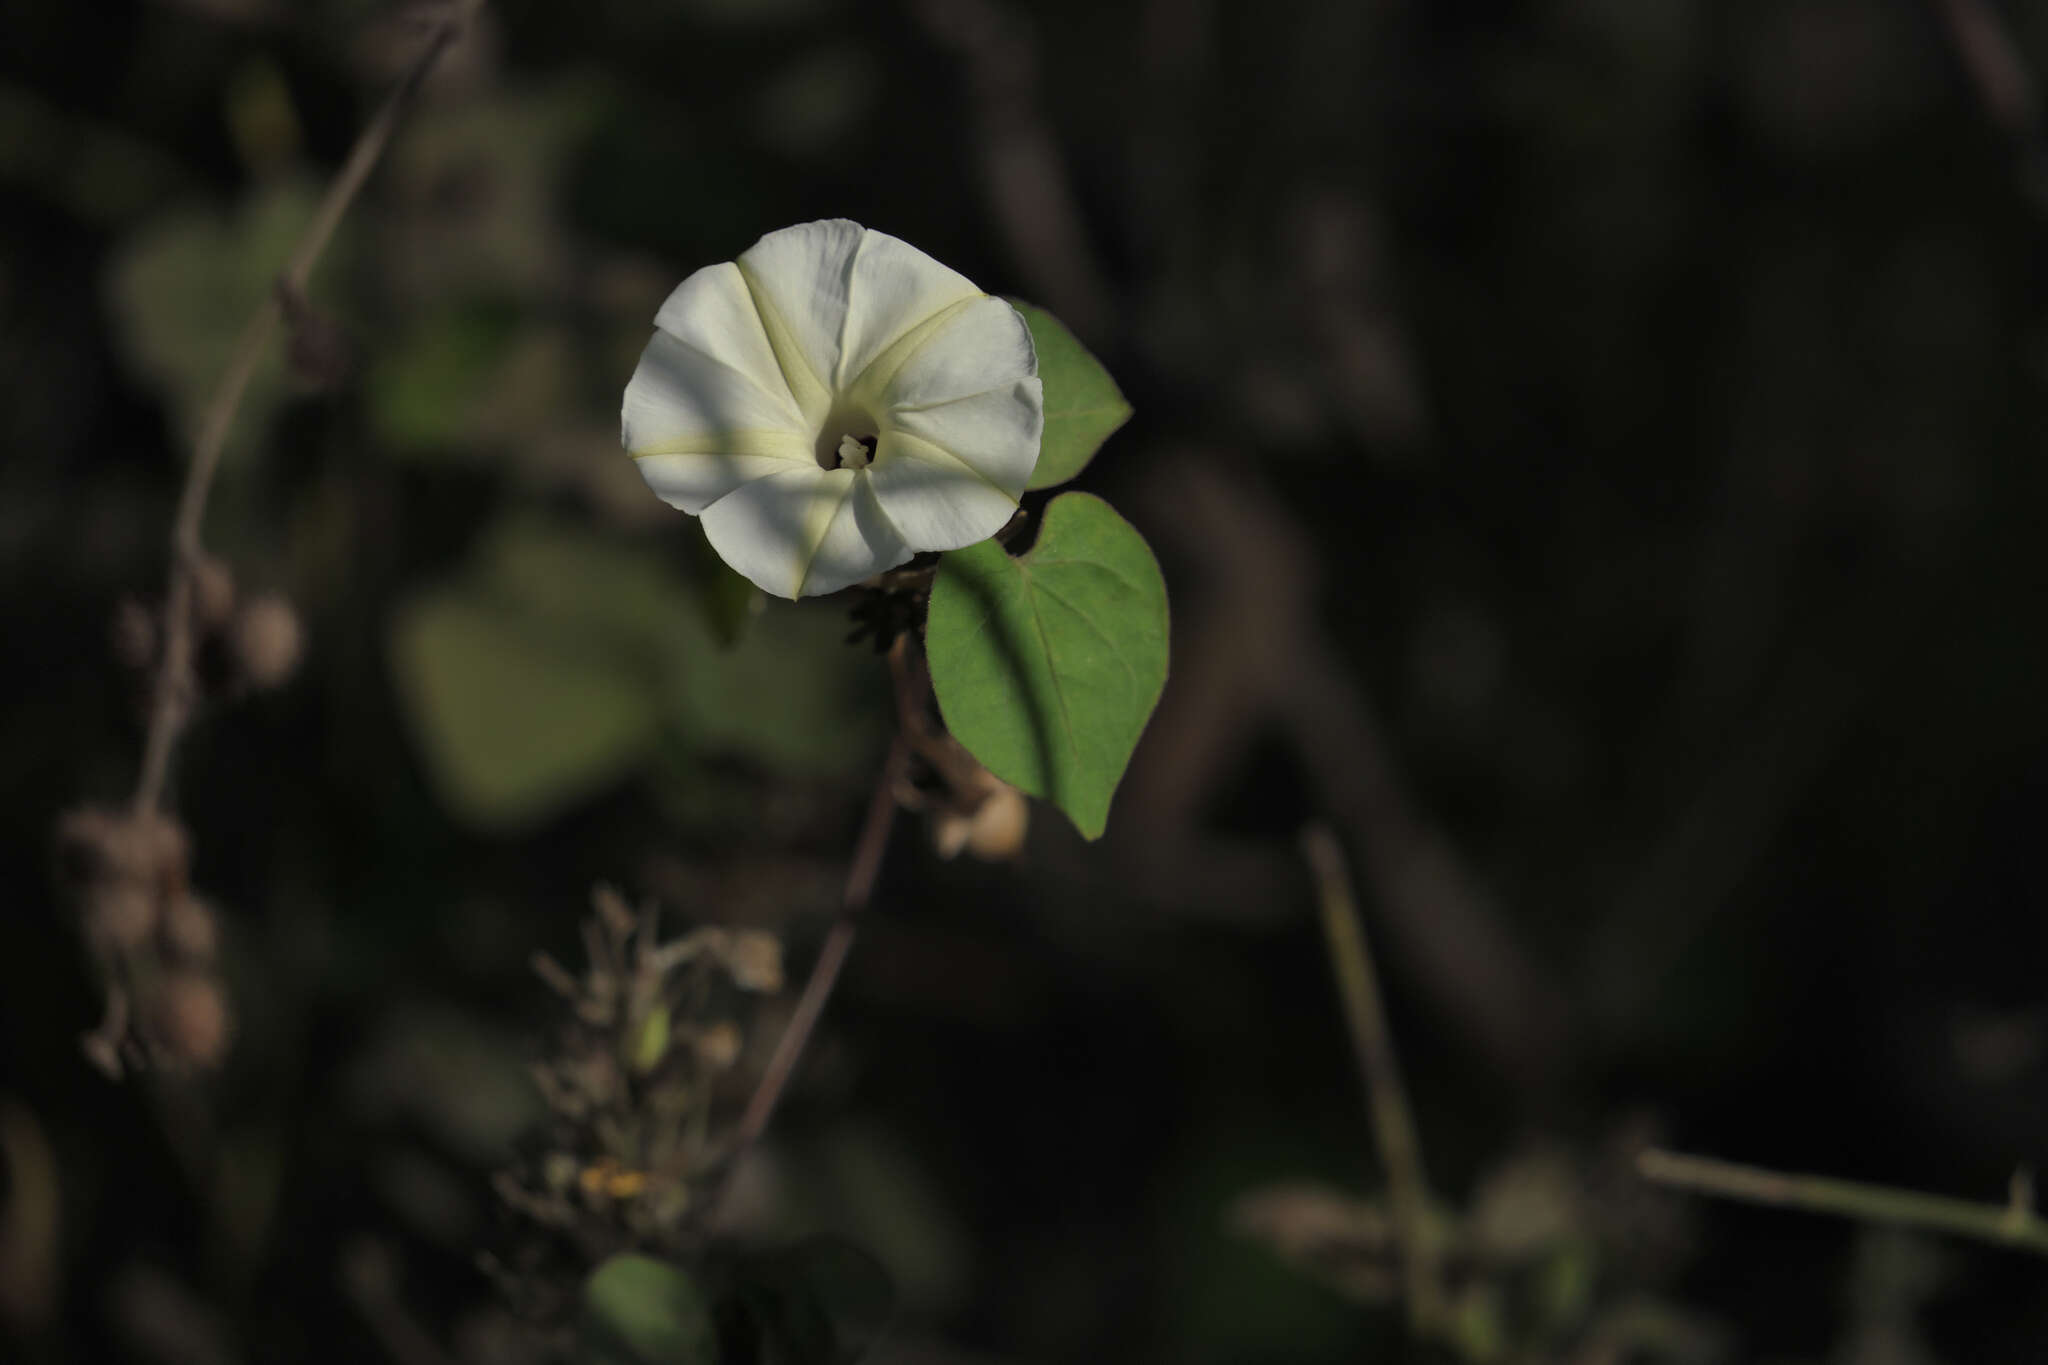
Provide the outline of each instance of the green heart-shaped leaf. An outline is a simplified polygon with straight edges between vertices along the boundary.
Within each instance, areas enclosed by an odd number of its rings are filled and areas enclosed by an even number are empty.
[[[444,798],[457,813],[481,827],[510,829],[528,826],[621,777],[651,748],[661,728],[660,700],[639,662],[618,650],[597,649],[582,641],[560,644],[536,628],[534,614],[460,583],[428,592],[404,604],[392,621],[391,658],[400,693]]]
[[[875,713],[856,657],[842,647],[843,624],[830,613],[797,612],[764,617],[743,649],[718,649],[690,595],[693,585],[649,549],[542,519],[512,516],[486,534],[463,571],[401,603],[392,617],[389,654],[397,694],[438,792],[453,813],[479,828],[502,833],[528,828],[637,772],[654,771],[677,746],[706,755],[740,755],[798,778],[842,774],[870,761]]]
[[[1055,486],[1077,476],[1103,444],[1132,414],[1132,409],[1107,371],[1053,315],[1034,305],[1011,299],[1031,331],[1044,393],[1044,428],[1039,459],[1027,487],[1034,490]]]
[[[643,1255],[621,1254],[604,1261],[584,1284],[579,1359],[589,1365],[716,1365],[719,1355],[712,1313],[696,1280],[681,1268]]]
[[[931,596],[926,643],[934,689],[950,731],[995,775],[1062,808],[1086,838],[1099,838],[1105,828],[1111,798],[1164,685],[1168,663],[1168,610],[1164,580],[1144,539],[1106,503],[1088,494],[1068,493],[1048,504],[1036,545],[1025,557],[1013,558],[993,540],[948,553],[941,559]]]

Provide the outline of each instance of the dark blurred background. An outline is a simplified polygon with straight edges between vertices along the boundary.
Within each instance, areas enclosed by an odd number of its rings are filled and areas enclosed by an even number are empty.
[[[38,1362],[489,1361],[516,1350],[475,1254],[514,1235],[486,1180],[541,1113],[526,1076],[558,1014],[527,962],[537,947],[571,962],[594,881],[693,920],[773,928],[801,967],[826,927],[887,729],[887,677],[834,600],[771,605],[726,649],[708,607],[722,590],[695,524],[654,502],[617,446],[618,396],[667,289],[780,225],[848,215],[1060,315],[1105,360],[1138,412],[1083,477],[1147,533],[1174,593],[1174,676],[1098,846],[1041,807],[1019,862],[943,861],[906,818],[840,993],[737,1216],[762,1229],[836,1228],[888,1266],[903,1307],[884,1359],[908,1362],[1421,1360],[1967,1362],[2048,1359],[2048,1265],[2016,1254],[1654,1193],[1630,1165],[1644,1143],[1998,1201],[2014,1168],[2048,1158],[2048,944],[2037,857],[2048,800],[2041,438],[2048,412],[2048,207],[2029,72],[2048,67],[2048,7],[1955,0],[1149,0],[1124,4],[971,0],[505,0],[449,55],[314,279],[334,349],[321,364],[267,364],[241,414],[206,533],[241,585],[294,603],[308,648],[289,686],[209,709],[181,750],[172,788],[202,893],[220,910],[234,1041],[217,1073],[113,1083],[80,1056],[101,992],[52,877],[52,833],[67,807],[126,798],[138,761],[140,683],[109,642],[121,602],[158,596],[187,430],[333,169],[434,14],[378,0],[26,0],[0,17],[0,510],[7,703],[0,717],[0,1357]],[[1302,1265],[1245,1203],[1286,1185],[1372,1197],[1383,1185],[1296,834],[1328,822],[1353,859],[1436,1192],[1507,1268],[1474,1275],[1459,1341],[1418,1346],[1370,1279]]]

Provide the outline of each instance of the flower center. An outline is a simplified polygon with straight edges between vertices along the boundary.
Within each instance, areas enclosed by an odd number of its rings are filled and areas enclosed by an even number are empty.
[[[873,436],[857,436],[849,434],[841,437],[837,451],[838,462],[836,467],[857,470],[867,467],[872,461],[877,438]]]
[[[820,467],[827,470],[847,469],[856,471],[867,467],[872,463],[877,445],[879,423],[868,413],[855,404],[842,399],[835,403],[818,433],[814,451]]]

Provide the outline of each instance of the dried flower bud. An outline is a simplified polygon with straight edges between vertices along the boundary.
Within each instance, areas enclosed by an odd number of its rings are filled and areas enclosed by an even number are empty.
[[[185,963],[196,966],[210,965],[217,957],[219,942],[219,925],[217,913],[203,901],[188,895],[174,896],[165,907],[159,929],[164,948],[168,954]]]
[[[263,690],[279,686],[293,674],[303,653],[303,634],[296,611],[281,595],[265,593],[252,599],[236,614],[233,626],[233,645],[244,676],[252,686]]]
[[[138,671],[149,667],[156,657],[158,641],[158,623],[156,614],[137,599],[125,598],[117,605],[110,623],[109,642],[117,661],[124,666]]]
[[[542,1182],[551,1193],[560,1194],[567,1191],[576,1180],[581,1165],[572,1154],[564,1152],[549,1152],[542,1163]]]
[[[693,1041],[699,1059],[709,1069],[721,1071],[729,1068],[737,1062],[743,1046],[742,1034],[736,1024],[730,1021],[719,1021],[697,1034]]]
[[[77,891],[112,874],[118,865],[114,849],[120,817],[105,808],[87,806],[66,811],[59,818],[56,835],[59,877],[70,890]]]
[[[633,932],[637,924],[636,918],[622,895],[614,887],[600,884],[592,888],[592,903],[597,919],[603,927],[615,936],[622,939]]]
[[[1006,861],[1016,858],[1022,851],[1029,823],[1029,804],[1016,788],[999,782],[969,819],[966,843],[969,852],[983,861]]]
[[[215,978],[198,972],[180,971],[168,974],[160,983],[149,1011],[151,1039],[170,1061],[202,1067],[216,1066],[225,1056],[231,1033],[231,1015],[223,990]]]
[[[780,941],[774,935],[761,931],[740,931],[733,936],[725,950],[726,965],[735,984],[743,990],[765,993],[772,993],[781,990],[784,979]]]
[[[192,587],[191,608],[194,621],[204,630],[216,630],[226,625],[233,611],[237,589],[232,572],[224,561],[203,553],[192,562],[189,569]]]
[[[966,846],[972,827],[972,818],[949,805],[943,805],[932,810],[929,822],[929,832],[935,854],[943,860],[952,861]]]

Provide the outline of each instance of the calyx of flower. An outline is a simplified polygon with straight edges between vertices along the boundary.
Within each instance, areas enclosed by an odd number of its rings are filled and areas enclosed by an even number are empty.
[[[678,286],[657,314],[656,329],[624,394],[623,442],[656,495],[702,520],[707,537],[727,563],[769,593],[790,598],[832,592],[902,563],[918,551],[955,549],[990,537],[1010,519],[1038,458],[1044,402],[1029,330],[1016,310],[897,238],[843,220],[825,220],[769,233],[735,261],[700,269]]]

